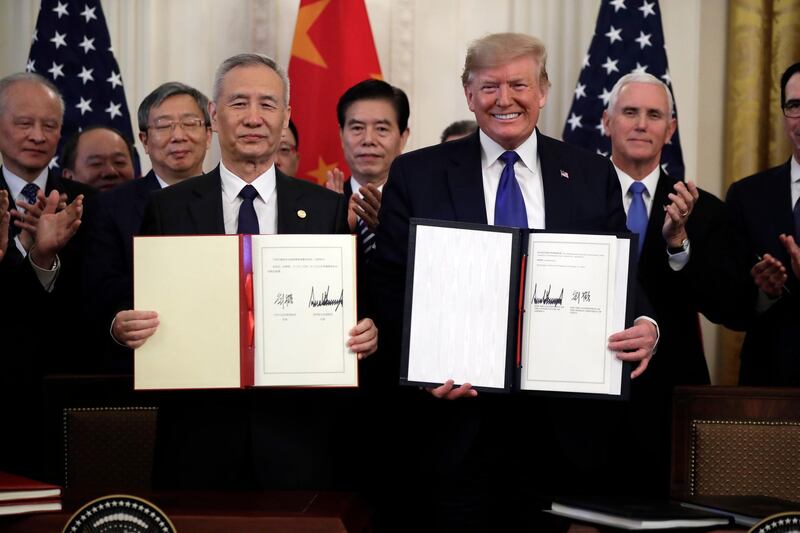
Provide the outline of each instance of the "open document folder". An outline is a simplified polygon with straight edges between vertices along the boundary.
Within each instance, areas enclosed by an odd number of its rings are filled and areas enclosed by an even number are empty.
[[[158,311],[160,324],[157,331],[135,354],[135,389],[222,388],[257,386],[358,386],[356,354],[346,347],[349,331],[356,322],[355,238],[348,235],[217,235],[213,236],[178,236],[136,237],[134,241],[134,301],[136,309]]]
[[[607,347],[609,336],[630,324],[635,283],[635,236],[629,235],[550,233],[483,225],[412,219],[410,231],[401,383],[434,386],[453,378],[456,384],[469,383],[479,390],[511,391],[515,390],[588,395],[612,398],[626,398],[630,371]]]

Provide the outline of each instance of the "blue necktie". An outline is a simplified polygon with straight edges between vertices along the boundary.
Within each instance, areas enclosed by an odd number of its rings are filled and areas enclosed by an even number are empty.
[[[255,235],[259,234],[259,224],[255,209],[253,204],[253,200],[258,197],[258,193],[254,186],[248,184],[240,191],[239,195],[243,200],[239,212],[237,233]]]
[[[500,179],[496,197],[494,224],[500,226],[523,228],[528,228],[527,215],[523,196],[515,175],[514,166],[519,157],[515,151],[506,151],[499,157],[505,164]]]
[[[23,188],[20,195],[24,198],[27,203],[32,205],[36,204],[37,198],[37,194],[40,189],[39,186],[34,183],[27,183]]]
[[[648,221],[647,212],[643,197],[643,193],[646,189],[645,185],[638,181],[634,181],[631,185],[629,189],[632,195],[632,201],[628,211],[627,220],[627,226],[630,231],[639,235],[638,249],[640,255],[646,234]]]

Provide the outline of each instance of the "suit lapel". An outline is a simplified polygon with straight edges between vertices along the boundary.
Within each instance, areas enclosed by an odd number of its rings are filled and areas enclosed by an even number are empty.
[[[276,185],[278,218],[277,223],[277,234],[283,234],[304,233],[303,228],[305,228],[304,219],[299,218],[298,211],[308,209],[308,206],[303,206],[302,201],[303,193],[293,180],[276,169]]]
[[[545,228],[551,231],[570,227],[572,207],[571,192],[571,183],[568,172],[566,176],[561,173],[566,171],[566,167],[561,159],[558,144],[548,137],[541,135],[536,129],[537,139],[537,148],[541,170],[545,205]]]
[[[138,188],[138,200],[134,204],[135,219],[140,220],[143,218],[145,206],[146,206],[152,191],[159,190],[161,187],[152,169],[145,177],[141,179],[137,186]]]
[[[481,150],[478,131],[463,142],[453,142],[450,158],[452,164],[448,166],[447,171],[448,186],[452,197],[453,207],[457,221],[487,224],[486,208],[483,190],[483,183],[481,159]]]
[[[791,181],[790,160],[785,164],[775,170],[769,178],[773,181],[765,188],[766,196],[766,205],[764,205],[765,212],[772,212],[777,213],[780,232],[790,235],[794,234],[794,225],[793,206],[791,202]]]
[[[673,190],[673,186],[676,181],[661,170],[659,177],[653,196],[644,245],[642,251],[642,258],[640,258],[640,264],[647,257],[653,256],[654,254],[658,257],[665,253],[665,243],[662,236],[662,231],[665,214],[663,207],[671,203],[668,196]]]
[[[224,234],[225,232],[222,203],[221,179],[218,166],[208,174],[194,178],[190,178],[193,182],[194,186],[192,191],[193,197],[188,206],[190,216],[197,234]]]

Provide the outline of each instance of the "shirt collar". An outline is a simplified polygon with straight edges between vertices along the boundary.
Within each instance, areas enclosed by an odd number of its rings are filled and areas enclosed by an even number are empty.
[[[10,198],[12,201],[19,197],[24,187],[28,182],[10,171],[6,166],[2,166],[3,175],[9,188]],[[46,187],[48,175],[48,169],[46,166],[37,178],[33,182],[44,192],[46,191]]]
[[[533,173],[537,173],[537,152],[538,146],[537,133],[535,130],[523,143],[514,150],[518,155],[522,163]],[[483,156],[485,157],[484,163],[484,167],[488,167],[495,163],[498,159],[506,150],[481,130],[479,130],[479,137]]]
[[[655,169],[641,180],[640,180],[645,186],[647,195],[652,197],[655,191],[660,175],[660,166],[656,165]],[[632,183],[636,180],[622,170],[614,163],[614,166],[618,175],[623,195],[627,194]]]
[[[357,193],[363,185],[357,180],[355,176],[351,175],[350,177],[351,185],[351,190],[355,193]],[[383,188],[386,183],[386,181],[384,181],[381,185],[377,187],[380,192],[382,192]]]
[[[161,189],[167,188],[170,185],[167,183],[154,171],[153,173]]]
[[[230,204],[236,199],[241,191],[248,183],[228,170],[220,160],[220,173],[223,196]],[[267,202],[276,188],[276,180],[275,167],[273,163],[265,172],[260,175],[251,183],[257,190],[262,201]]]
[[[791,159],[790,170],[790,174],[792,183],[800,182],[800,163],[796,160],[794,156]]]

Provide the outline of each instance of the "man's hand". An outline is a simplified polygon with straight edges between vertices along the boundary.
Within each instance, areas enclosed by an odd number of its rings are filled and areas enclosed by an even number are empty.
[[[29,251],[36,241],[36,232],[38,225],[38,220],[48,205],[48,201],[52,203],[51,197],[55,194],[58,199],[52,212],[54,213],[66,208],[67,195],[63,193],[59,194],[55,191],[51,191],[50,195],[46,198],[43,190],[37,191],[37,200],[35,204],[29,204],[23,200],[17,201],[17,209],[10,212],[15,219],[14,224],[22,229],[19,235],[20,242],[25,250]]]
[[[0,262],[5,255],[8,245],[8,240],[10,219],[8,191],[4,190],[0,190]]]
[[[621,332],[616,333],[609,337],[609,341],[608,348],[616,353],[617,358],[624,361],[639,361],[639,365],[634,370],[631,374],[631,378],[635,378],[641,375],[646,369],[653,354],[657,338],[657,333],[655,325],[650,321],[643,319],[637,319],[634,326],[626,329]]]
[[[781,243],[787,251],[791,259],[791,264],[794,275],[800,279],[800,248],[796,243],[793,236],[782,234],[779,237]]]
[[[370,318],[366,318],[359,321],[349,332],[350,337],[347,343],[348,348],[352,351],[356,353],[359,360],[363,359],[372,354],[377,350],[378,344],[378,329]]]
[[[113,322],[112,329],[112,336],[119,342],[133,349],[141,347],[156,331],[159,325],[158,314],[154,311],[125,310],[117,313]]]
[[[342,194],[344,193],[344,174],[339,168],[335,168],[326,172],[326,182],[325,184],[326,188],[335,192]]]
[[[469,398],[476,397],[478,393],[468,382],[454,389],[454,380],[447,380],[443,385],[433,388],[426,388],[427,391],[435,397],[440,399],[453,400],[463,398]]]
[[[672,203],[664,207],[665,213],[665,220],[662,229],[662,234],[669,247],[675,248],[680,247],[683,241],[687,236],[685,225],[699,196],[699,192],[695,184],[691,182],[684,183],[680,181],[674,185],[675,192],[668,195]]]
[[[788,276],[784,265],[778,260],[769,254],[765,254],[761,260],[753,266],[750,273],[757,287],[768,296],[771,298],[777,298],[781,295],[783,288]]]
[[[18,211],[14,211],[15,219],[15,225],[31,235],[35,235],[34,246],[29,250],[31,258],[36,265],[44,269],[50,269],[55,261],[56,255],[76,233],[80,225],[83,211],[83,195],[79,195],[69,206],[57,212],[63,201],[57,191],[53,191],[46,197],[42,196],[41,200],[44,200],[44,207],[40,206],[41,201],[35,206],[24,204],[36,211],[35,215],[26,209],[24,214]]]
[[[362,218],[372,232],[375,232],[379,223],[378,218],[378,214],[381,204],[382,198],[382,194],[378,187],[370,183],[359,188],[359,193],[362,197],[355,194],[351,197],[355,198],[355,214]]]

